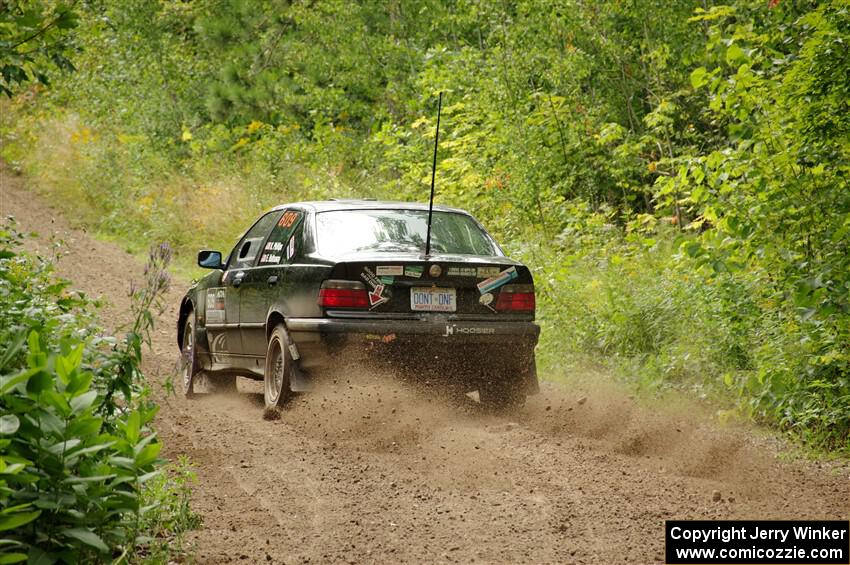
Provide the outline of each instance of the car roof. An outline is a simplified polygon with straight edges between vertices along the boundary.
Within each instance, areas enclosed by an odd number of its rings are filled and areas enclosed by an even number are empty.
[[[271,210],[275,211],[293,207],[299,207],[319,212],[346,210],[367,210],[382,209],[405,210],[423,210],[427,211],[429,207],[427,203],[360,199],[333,199],[324,201],[309,201],[278,205]],[[458,213],[466,215],[472,215],[461,209],[439,205],[434,205],[433,209],[436,211]]]

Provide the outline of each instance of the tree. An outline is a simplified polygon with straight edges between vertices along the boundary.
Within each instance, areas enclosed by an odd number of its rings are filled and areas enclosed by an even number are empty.
[[[49,84],[47,70],[51,65],[65,71],[73,71],[74,67],[67,55],[71,50],[70,31],[77,26],[76,0],[69,2],[55,2],[51,0],[0,0],[0,91],[9,96],[24,84],[35,81],[45,85]]]

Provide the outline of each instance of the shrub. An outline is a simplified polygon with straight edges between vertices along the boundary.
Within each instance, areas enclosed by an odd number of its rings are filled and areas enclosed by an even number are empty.
[[[67,292],[68,282],[54,280],[49,262],[19,253],[20,235],[10,226],[0,232],[0,352],[0,507],[0,562],[104,561],[118,554],[131,555],[151,544],[150,528],[164,521],[162,507],[172,513],[171,499],[186,500],[181,481],[164,483],[159,453],[162,446],[150,424],[158,408],[150,401],[139,371],[141,348],[153,321],[152,312],[167,285],[167,249],[159,247],[152,255],[146,287],[136,292],[135,322],[124,340],[102,337],[91,323],[87,298]],[[175,527],[157,528],[160,535],[174,535],[193,524],[182,518]]]

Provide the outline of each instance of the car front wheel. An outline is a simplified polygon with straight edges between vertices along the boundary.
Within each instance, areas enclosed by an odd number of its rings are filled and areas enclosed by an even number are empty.
[[[195,356],[194,329],[194,312],[190,310],[184,324],[181,348],[182,362],[182,376],[183,393],[186,398],[192,398],[194,395],[194,377],[196,360]]]
[[[275,409],[283,406],[291,394],[290,381],[290,375],[292,364],[292,360],[289,349],[289,341],[288,336],[283,325],[277,325],[271,335],[268,344],[264,376],[264,392],[265,408],[270,409]]]
[[[211,375],[196,369],[198,364],[194,330],[194,311],[189,311],[184,326],[181,349],[182,363],[181,381],[185,398],[190,399],[195,397],[198,392],[205,393],[233,393],[237,391],[235,375]]]

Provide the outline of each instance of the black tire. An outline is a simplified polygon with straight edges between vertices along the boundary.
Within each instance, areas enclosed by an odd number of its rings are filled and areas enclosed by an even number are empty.
[[[277,409],[282,407],[291,396],[290,379],[290,373],[293,361],[289,349],[289,339],[284,327],[281,323],[275,327],[269,339],[267,351],[264,378],[264,400],[266,409]]]
[[[490,410],[497,412],[508,412],[520,409],[524,406],[526,399],[526,394],[521,382],[513,382],[509,381],[502,381],[483,383],[478,390],[480,404]]]
[[[236,377],[232,375],[209,375],[203,371],[197,370],[197,353],[194,338],[194,328],[195,320],[193,311],[189,311],[184,326],[181,349],[182,363],[181,379],[184,397],[188,399],[196,397],[198,392],[211,393],[232,393],[237,391],[236,382]]]
[[[181,355],[182,359],[181,368],[181,378],[184,397],[188,399],[193,398],[195,394],[194,390],[195,382],[197,358],[195,349],[194,328],[194,312],[190,310],[184,323],[181,347]]]

